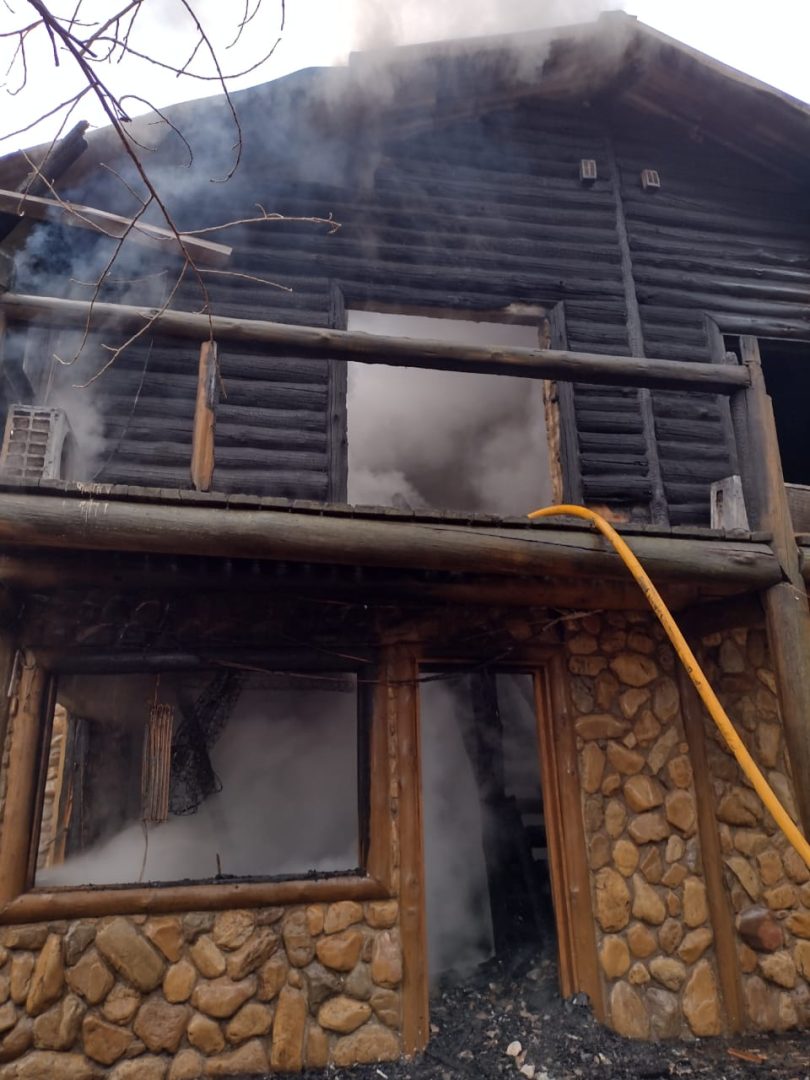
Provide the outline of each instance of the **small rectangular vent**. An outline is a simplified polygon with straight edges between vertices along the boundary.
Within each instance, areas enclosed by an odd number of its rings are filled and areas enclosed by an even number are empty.
[[[649,169],[644,169],[641,173],[641,183],[644,191],[648,191],[655,192],[661,189],[661,181],[660,176],[657,170]]]
[[[581,159],[580,164],[580,182],[585,186],[591,187],[596,181],[598,177],[597,165],[595,159]]]
[[[67,416],[62,410],[15,404],[10,407],[0,457],[0,476],[22,480],[61,479],[65,444],[70,432]]]

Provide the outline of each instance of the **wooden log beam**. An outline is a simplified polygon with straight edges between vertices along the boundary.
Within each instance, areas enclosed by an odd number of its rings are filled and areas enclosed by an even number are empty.
[[[192,566],[181,566],[171,557],[29,550],[22,554],[0,554],[0,584],[22,591],[62,592],[68,589],[99,588],[127,591],[153,589],[183,591],[272,593],[278,595],[344,597],[349,601],[378,605],[395,601],[408,606],[417,592],[421,602],[514,607],[547,606],[576,609],[588,607],[596,593],[604,610],[650,610],[642,593],[631,579],[536,577],[528,578],[482,575],[437,579],[418,573],[355,573],[327,576],[275,573],[279,564],[243,560],[193,560]],[[662,594],[673,612],[707,600],[713,603],[719,595],[732,602],[741,586],[703,586],[681,582],[674,584],[662,583]]]
[[[50,891],[40,890],[23,893],[0,905],[0,924],[16,924],[66,918],[87,918],[110,915],[151,914],[314,903],[350,900],[362,901],[387,898],[390,894],[386,886],[371,877],[358,875],[325,875],[297,880],[256,882],[215,881],[186,885],[166,885],[126,888],[67,888]]]
[[[780,568],[780,580],[766,589],[763,594],[767,630],[786,742],[792,766],[794,790],[805,835],[810,836],[810,638],[810,609],[788,504],[771,401],[766,391],[757,338],[744,335],[741,339],[742,358],[750,376],[750,387],[732,400],[732,412],[742,452],[743,482],[752,528],[766,530],[772,534],[772,547]]]
[[[227,265],[233,250],[227,246],[180,233],[181,244],[171,230],[139,221],[133,225],[132,219],[80,204],[0,189],[0,212],[38,220],[58,220],[64,224],[82,228],[117,239],[125,237],[143,246],[177,258],[188,257],[196,263],[207,266],[221,267]]]
[[[200,350],[197,390],[192,440],[191,479],[195,489],[201,491],[209,491],[212,485],[215,459],[215,439],[216,407],[218,399],[219,381],[217,347],[215,342],[209,340],[202,343]]]
[[[452,371],[506,375],[608,385],[622,385],[728,393],[748,386],[747,370],[737,364],[717,364],[510,347],[474,347],[444,342],[424,341],[321,328],[314,328],[261,321],[130,306],[8,293],[0,299],[8,319],[40,321],[56,325],[85,325],[89,318],[91,327],[135,331],[151,320],[155,333],[199,341],[214,337],[220,342],[241,342],[264,346],[269,351],[304,357]]]
[[[538,525],[522,528],[465,526],[441,522],[404,522],[400,519],[369,519],[268,510],[207,509],[202,507],[128,503],[100,497],[61,498],[48,495],[6,493],[0,501],[0,546],[210,556],[363,566],[527,576],[626,577],[624,564],[601,536],[589,528]],[[766,588],[780,579],[778,563],[766,544],[742,541],[722,541],[642,535],[627,539],[654,580]]]

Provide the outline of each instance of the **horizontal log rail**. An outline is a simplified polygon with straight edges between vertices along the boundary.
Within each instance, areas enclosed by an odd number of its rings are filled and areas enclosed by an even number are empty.
[[[480,347],[292,325],[124,305],[7,293],[0,300],[0,309],[9,320],[44,322],[53,325],[88,325],[99,329],[135,332],[151,321],[155,333],[201,342],[213,337],[222,345],[233,342],[265,346],[268,351],[307,358],[387,364],[391,366],[515,376],[597,384],[689,390],[730,394],[749,385],[748,370],[737,364],[689,362],[552,350],[518,348]]]
[[[100,497],[66,498],[36,494],[18,495],[6,493],[0,501],[0,546],[212,556],[503,575],[589,577],[600,575],[623,578],[625,568],[610,546],[593,530],[538,525],[532,528],[476,527],[444,523],[367,520],[263,510],[228,510],[119,502]],[[769,546],[756,542],[644,536],[634,536],[629,543],[655,580],[743,585],[752,588],[769,587],[781,578],[777,561]]]
[[[207,883],[106,888],[65,888],[54,890],[37,890],[21,894],[0,906],[0,925],[14,924],[64,918],[87,918],[112,915],[153,914],[326,902],[350,899],[361,901],[387,898],[391,893],[384,884],[369,876],[351,875],[337,875],[286,881],[233,882],[216,880]]]

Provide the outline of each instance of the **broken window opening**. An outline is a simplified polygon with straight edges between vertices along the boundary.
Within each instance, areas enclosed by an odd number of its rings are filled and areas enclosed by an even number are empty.
[[[769,338],[758,338],[760,355],[767,392],[772,401],[785,483],[810,486],[810,460],[804,404],[810,401],[810,342]],[[740,357],[739,336],[726,336],[725,341],[726,347]]]
[[[523,515],[531,508],[551,503],[552,484],[543,381],[516,377],[388,367],[384,364],[348,363],[348,502],[355,504],[390,505],[413,510],[432,508],[504,515]],[[525,316],[526,322],[497,321],[488,313],[475,322],[459,313],[443,317],[354,309],[347,311],[348,329],[367,333],[471,345],[514,346],[536,349],[549,346],[548,321],[541,315]]]
[[[556,969],[557,935],[552,899],[541,776],[533,675],[488,669],[447,674],[447,678],[424,683],[421,689],[426,895],[430,980],[469,976],[477,966],[495,957],[514,967],[529,967],[538,959]]]
[[[355,673],[307,672],[255,673],[220,669],[202,671],[128,675],[62,675],[58,683],[49,745],[40,784],[42,809],[33,885],[38,887],[152,883],[298,876],[357,871],[368,800],[362,743],[367,711]]]

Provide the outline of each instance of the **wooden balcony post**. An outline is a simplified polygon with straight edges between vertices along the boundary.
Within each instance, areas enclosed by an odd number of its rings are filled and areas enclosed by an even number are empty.
[[[752,529],[772,533],[772,546],[782,573],[782,580],[762,592],[770,650],[776,678],[778,695],[788,751],[792,764],[794,785],[801,823],[806,835],[810,835],[810,610],[784,484],[772,404],[766,390],[757,338],[744,335],[741,339],[742,359],[751,379],[749,387],[736,393],[731,402],[743,473],[743,481]]]
[[[215,461],[215,434],[216,406],[218,401],[219,381],[217,346],[215,342],[209,340],[202,344],[200,351],[192,444],[191,479],[195,489],[201,491],[210,491],[212,485]]]

